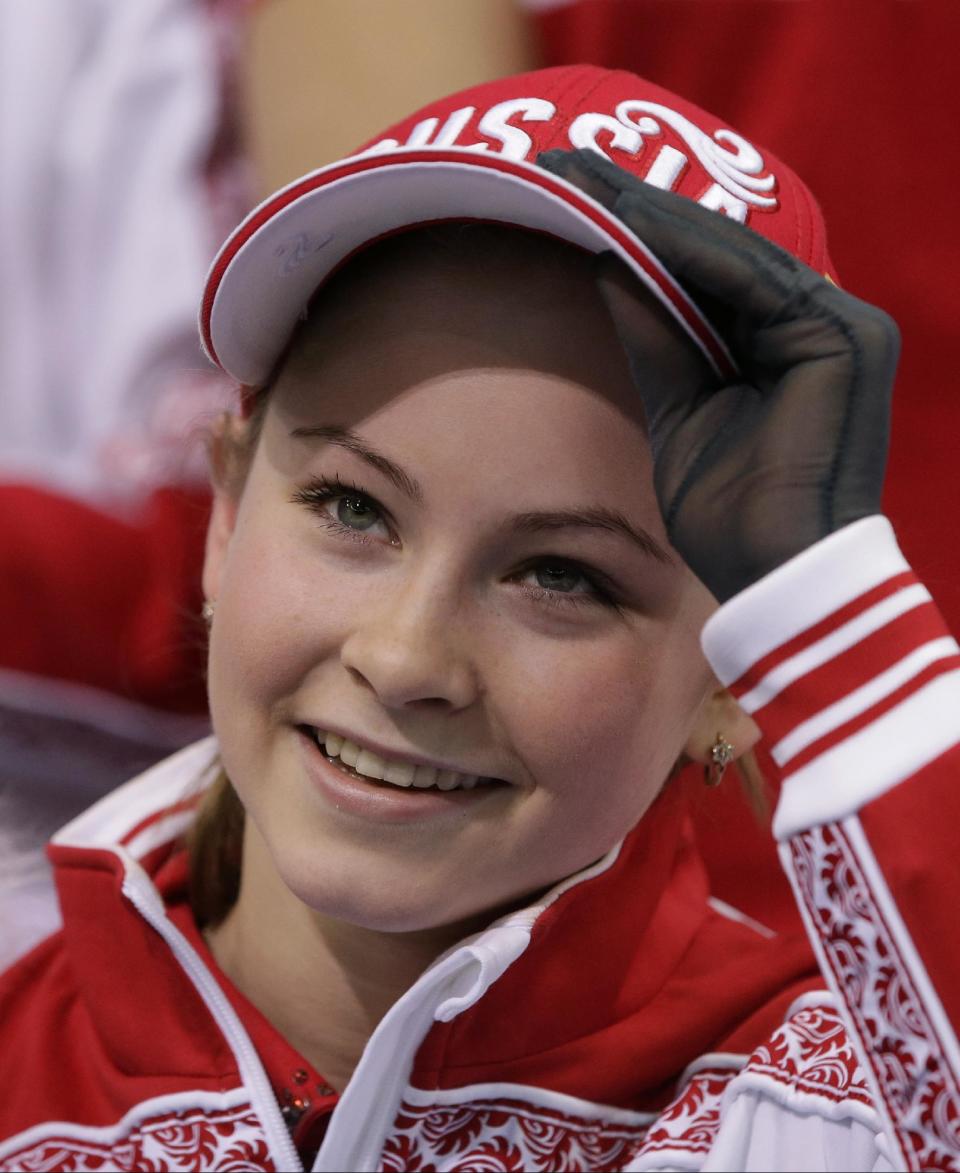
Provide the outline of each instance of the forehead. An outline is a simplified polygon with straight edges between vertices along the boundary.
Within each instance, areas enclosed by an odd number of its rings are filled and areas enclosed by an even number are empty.
[[[271,468],[286,480],[311,474],[321,451],[332,451],[316,436],[346,430],[419,481],[435,522],[448,517],[454,529],[497,527],[508,514],[565,509],[617,511],[667,544],[652,481],[652,463],[641,399],[621,341],[595,281],[592,259],[572,247],[516,231],[501,236],[470,232],[420,248],[417,238],[398,238],[357,263],[322,290],[293,341],[272,390],[255,468]],[[676,377],[679,358],[697,378],[703,361],[658,304],[640,294],[636,303],[648,335],[643,372]]]
[[[622,345],[595,281],[595,259],[575,247],[537,234],[493,225],[447,224],[405,233],[379,243],[358,256],[319,291],[291,343],[274,385],[274,396],[298,410],[342,407],[342,401],[390,397],[410,386],[459,370],[506,370],[536,372],[576,385],[606,399],[629,417],[642,423],[642,410]],[[627,275],[649,327],[646,359],[652,368],[662,361],[675,366],[677,354],[692,355],[692,349],[673,320]]]

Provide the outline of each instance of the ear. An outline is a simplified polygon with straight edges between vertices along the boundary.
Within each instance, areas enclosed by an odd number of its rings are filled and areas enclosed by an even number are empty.
[[[206,600],[216,601],[220,594],[222,576],[231,537],[234,531],[239,503],[240,488],[230,455],[230,445],[235,439],[235,430],[245,425],[230,416],[223,416],[214,427],[210,443],[211,476],[213,484],[213,503],[207,529],[202,580],[203,593]]]
[[[213,503],[207,529],[202,577],[203,597],[210,601],[216,601],[220,594],[220,585],[230,539],[234,530],[238,503],[232,494],[222,487],[216,487],[214,491]]]
[[[692,731],[685,747],[685,754],[689,759],[705,765],[711,761],[711,750],[719,733],[734,747],[734,760],[752,748],[760,739],[761,731],[754,721],[739,705],[730,692],[715,681],[716,686],[705,698]]]

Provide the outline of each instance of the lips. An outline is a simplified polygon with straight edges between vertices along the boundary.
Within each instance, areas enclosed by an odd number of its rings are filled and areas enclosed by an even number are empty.
[[[312,741],[328,760],[349,775],[382,786],[413,790],[432,791],[471,790],[478,786],[502,785],[501,780],[436,767],[430,764],[391,758],[341,735],[306,724],[299,724],[297,729]]]

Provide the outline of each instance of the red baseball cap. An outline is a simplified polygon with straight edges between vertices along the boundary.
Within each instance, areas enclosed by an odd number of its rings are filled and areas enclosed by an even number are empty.
[[[347,158],[311,172],[279,190],[251,212],[224,243],[208,274],[200,315],[201,336],[209,358],[244,385],[260,386],[269,378],[313,292],[347,258],[384,236],[419,225],[449,220],[480,220],[542,231],[590,251],[615,253],[674,315],[721,376],[735,371],[728,349],[693,302],[651,252],[619,219],[575,186],[535,165],[539,153],[555,148],[596,150],[637,178],[688,197],[748,225],[823,274],[831,271],[822,216],[809,190],[789,168],[695,105],[630,73],[575,64],[495,80],[435,101],[387,130]]]

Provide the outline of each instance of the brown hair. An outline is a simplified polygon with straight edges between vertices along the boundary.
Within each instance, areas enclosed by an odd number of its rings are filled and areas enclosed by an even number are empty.
[[[192,912],[199,928],[216,926],[225,918],[239,896],[245,817],[245,809],[222,765],[214,781],[200,800],[195,817],[185,836],[189,865],[189,896]],[[262,429],[268,398],[266,389],[257,390],[244,387],[239,390],[245,418],[243,425],[230,413],[224,412],[208,435],[207,450],[212,479],[215,485],[235,494],[242,489]]]
[[[192,913],[199,928],[214,927],[224,919],[239,895],[245,818],[245,809],[222,767],[201,800],[185,839],[189,860],[189,896]]]
[[[734,763],[743,792],[757,821],[765,826],[769,822],[771,816],[770,793],[767,780],[761,768],[754,750],[750,749],[744,752]]]

